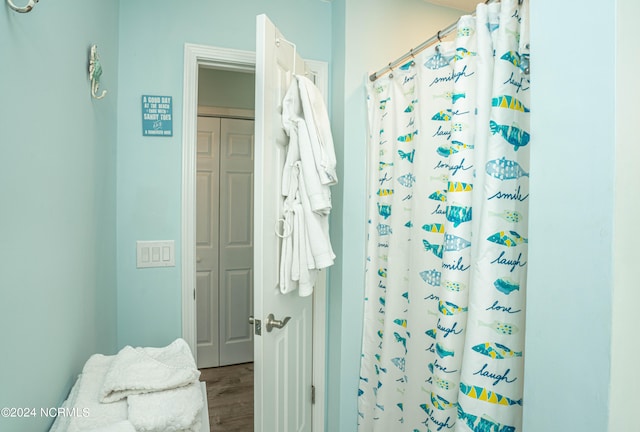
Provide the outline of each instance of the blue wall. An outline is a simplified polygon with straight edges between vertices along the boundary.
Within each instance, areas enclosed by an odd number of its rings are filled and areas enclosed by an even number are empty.
[[[256,16],[265,12],[285,35],[295,41],[302,56],[328,62],[331,58],[331,5],[317,0],[255,0],[238,2],[216,1],[199,2],[196,7],[186,7],[185,3],[172,0],[137,0],[122,2],[120,8],[120,95],[118,109],[118,211],[118,345],[165,345],[181,335],[181,181],[182,97],[184,58],[184,43],[193,43],[255,52]],[[140,97],[144,94],[173,96],[173,138],[142,137],[141,128]],[[165,240],[176,239],[176,267],[138,270],[135,265],[135,240]]]
[[[524,427],[525,431],[574,431],[595,432],[606,431],[608,426],[612,311],[612,263],[616,137],[615,128],[616,30],[615,8],[596,0],[588,0],[577,5],[573,2],[533,1],[531,5],[532,91],[532,129],[535,135],[531,149],[529,270],[527,293],[527,310]]]
[[[0,8],[0,96],[0,332],[0,407],[32,407],[36,409],[59,406],[89,355],[96,352],[113,353],[116,347],[115,207],[116,203],[115,167],[118,42],[118,3],[95,0],[40,2],[30,14],[16,14],[3,4]],[[88,54],[91,43],[97,43],[104,71],[101,85],[109,92],[104,100],[91,100],[88,76]],[[0,431],[45,431],[53,419],[39,417],[26,419],[0,418]]]

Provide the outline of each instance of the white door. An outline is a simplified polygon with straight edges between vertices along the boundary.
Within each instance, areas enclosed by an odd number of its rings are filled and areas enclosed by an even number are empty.
[[[220,233],[219,237],[220,303],[220,366],[253,361],[253,330],[247,319],[253,312],[253,219],[254,121],[245,119],[230,119],[222,118],[221,122],[220,171]]]
[[[291,79],[295,63],[296,73],[305,73],[305,62],[296,53],[294,47],[275,27],[264,14],[257,18],[256,67],[256,160],[261,162],[255,166],[255,237],[254,260],[255,285],[254,315],[256,320],[260,320],[261,334],[254,337],[255,360],[255,432],[268,432],[311,431],[311,418],[312,352],[312,296],[300,297],[296,292],[286,295],[279,294],[278,277],[280,242],[275,232],[277,223],[282,214],[281,177],[287,142],[281,121],[281,103]],[[283,321],[287,316],[291,320],[282,328],[267,329],[268,317],[271,313],[275,320]]]
[[[204,117],[198,117],[197,130],[197,162],[196,185],[196,275],[197,359],[198,367],[203,368],[219,366],[219,298],[218,294],[219,264],[219,192],[219,172],[220,122],[218,118]]]
[[[197,140],[196,220],[197,314],[198,368],[214,367],[253,361],[253,332],[246,318],[252,313],[253,301],[253,201],[254,121],[245,119],[234,119],[199,116]]]

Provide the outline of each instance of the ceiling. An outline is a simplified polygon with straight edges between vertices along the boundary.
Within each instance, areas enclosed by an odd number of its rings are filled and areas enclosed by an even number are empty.
[[[452,8],[467,12],[471,12],[475,11],[477,4],[482,0],[423,0],[429,3]]]

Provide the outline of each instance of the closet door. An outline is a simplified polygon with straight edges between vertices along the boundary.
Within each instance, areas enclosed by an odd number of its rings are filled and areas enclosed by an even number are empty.
[[[253,208],[254,134],[254,121],[250,120],[222,118],[221,122],[220,209],[219,254],[220,320],[220,365],[226,365],[253,361],[253,330],[248,321],[253,309]]]
[[[219,188],[220,166],[219,154],[220,142],[220,119],[198,116],[197,146],[196,203],[196,278],[197,352],[198,367],[203,368],[219,366],[219,298],[218,291],[219,269]]]

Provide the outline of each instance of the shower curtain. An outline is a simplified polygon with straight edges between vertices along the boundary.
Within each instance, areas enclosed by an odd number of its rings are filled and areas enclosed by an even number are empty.
[[[369,201],[364,325],[358,405],[359,431],[473,431],[510,432],[521,431],[523,382],[529,160],[528,0],[504,0],[500,3],[479,4],[475,16],[464,16],[459,20],[455,40],[432,46],[403,66],[368,85],[369,139]]]

